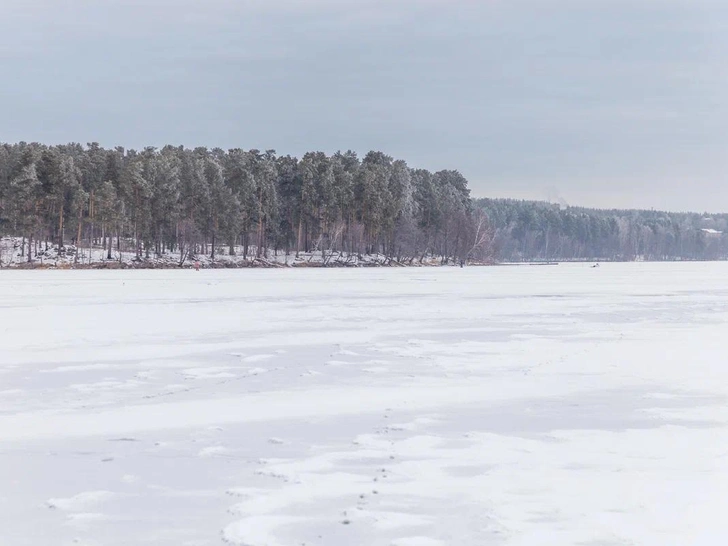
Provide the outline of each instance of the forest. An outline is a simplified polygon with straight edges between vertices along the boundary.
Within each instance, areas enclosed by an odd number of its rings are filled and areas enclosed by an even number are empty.
[[[474,205],[485,212],[492,227],[492,251],[500,260],[509,261],[634,261],[715,260],[728,258],[728,214],[706,214],[644,210],[607,210],[565,206],[553,203],[502,199],[477,199]]]
[[[110,260],[131,249],[139,260],[174,252],[189,256],[231,254],[266,256],[271,253],[317,252],[321,253],[378,254],[403,263],[437,255],[443,262],[480,258],[486,243],[482,213],[474,214],[466,179],[456,170],[434,172],[410,168],[405,162],[372,150],[362,160],[353,151],[339,152],[329,156],[321,152],[306,153],[301,159],[260,150],[189,148],[170,146],[140,150],[104,149],[95,143],[52,146],[30,143],[0,145],[0,229],[3,234],[24,237],[21,251],[28,261],[51,245],[57,248],[101,246]]]
[[[725,259],[728,254],[728,215],[589,209],[542,202],[501,199],[471,199],[467,180],[456,170],[431,171],[409,167],[406,162],[374,150],[361,157],[351,151],[334,153],[310,152],[298,158],[269,151],[171,146],[138,150],[120,148],[106,149],[95,143],[50,146],[23,142],[0,145],[0,235],[21,238],[19,254],[29,263],[52,247],[62,254],[66,248],[102,248],[105,259],[120,260],[123,252],[144,260],[173,253],[185,258],[239,255],[245,258],[317,252],[324,262],[334,254],[382,256],[382,263],[412,264],[434,259],[441,263],[513,261],[622,260],[692,260]]]

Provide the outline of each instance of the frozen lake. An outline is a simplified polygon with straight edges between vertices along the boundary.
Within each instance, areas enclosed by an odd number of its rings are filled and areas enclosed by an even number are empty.
[[[0,279],[0,544],[11,546],[195,546],[228,544],[252,546],[478,546],[490,545],[673,546],[724,545],[728,540],[728,263],[639,264],[532,267],[330,270],[80,271],[1,271]]]

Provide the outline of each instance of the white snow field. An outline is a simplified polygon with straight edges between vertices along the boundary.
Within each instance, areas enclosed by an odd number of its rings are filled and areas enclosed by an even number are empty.
[[[728,535],[728,263],[644,264],[617,264],[463,268],[81,271],[0,271],[0,543],[4,546],[194,546],[231,544],[241,546],[477,546],[491,545],[670,546],[725,545]]]

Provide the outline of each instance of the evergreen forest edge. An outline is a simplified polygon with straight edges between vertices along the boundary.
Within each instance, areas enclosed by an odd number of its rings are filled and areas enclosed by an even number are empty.
[[[56,246],[101,247],[111,261],[123,251],[134,253],[139,260],[174,252],[184,256],[232,254],[265,258],[270,253],[297,254],[307,252],[379,255],[399,264],[417,264],[427,257],[438,257],[439,263],[516,261],[629,260],[712,260],[728,258],[728,214],[715,215],[639,210],[604,210],[509,199],[471,198],[467,180],[456,170],[429,171],[410,167],[405,162],[374,150],[360,159],[355,152],[308,152],[299,159],[271,151],[170,146],[140,150],[106,149],[95,143],[48,146],[36,143],[0,144],[0,235],[23,237],[23,255],[32,262],[40,249]]]

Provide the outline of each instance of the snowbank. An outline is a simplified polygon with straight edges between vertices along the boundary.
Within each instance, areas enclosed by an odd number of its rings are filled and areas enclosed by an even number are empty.
[[[400,261],[381,254],[362,255],[339,252],[319,251],[291,253],[269,249],[258,256],[257,247],[250,247],[246,256],[242,247],[234,248],[234,254],[229,254],[229,247],[219,247],[213,260],[210,254],[182,255],[179,251],[160,254],[152,253],[147,256],[144,252],[140,258],[133,252],[120,252],[113,250],[109,259],[107,250],[100,247],[87,248],[68,245],[60,248],[56,245],[50,245],[47,249],[44,242],[40,244],[37,253],[34,245],[32,261],[28,260],[27,242],[18,237],[1,237],[0,242],[0,267],[23,268],[123,269],[130,268],[148,269],[193,268],[198,261],[201,268],[284,267],[367,267],[390,266],[436,266],[443,265],[441,257],[427,256],[422,260],[410,258]],[[456,265],[451,260],[447,265]]]

